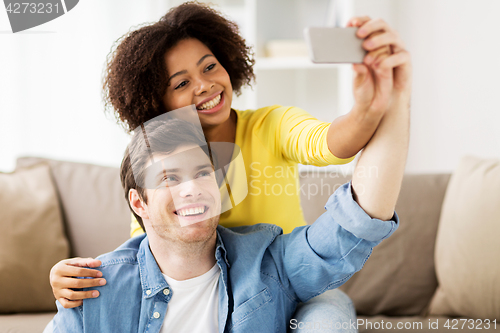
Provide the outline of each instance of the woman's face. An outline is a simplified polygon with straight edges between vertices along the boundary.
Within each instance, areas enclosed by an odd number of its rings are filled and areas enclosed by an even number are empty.
[[[166,67],[169,74],[166,91],[163,100],[166,109],[170,111],[193,104],[196,105],[202,128],[219,125],[228,119],[230,115],[232,96],[232,88],[229,75],[206,45],[193,37],[179,42],[165,54]]]

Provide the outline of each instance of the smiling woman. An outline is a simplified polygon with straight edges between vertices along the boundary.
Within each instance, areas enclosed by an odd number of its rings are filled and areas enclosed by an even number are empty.
[[[113,111],[128,131],[132,131],[146,121],[173,109],[195,103],[190,102],[179,106],[178,102],[168,100],[169,96],[167,89],[171,80],[187,72],[188,68],[202,66],[203,71],[214,69],[218,72],[225,71],[230,83],[223,82],[225,86],[239,95],[243,86],[250,83],[254,78],[253,67],[255,61],[251,55],[250,48],[239,34],[237,25],[226,19],[215,10],[207,6],[193,3],[187,3],[172,9],[157,23],[138,29],[123,37],[113,53],[109,55],[106,75],[104,85],[107,109]],[[193,37],[204,45],[203,52],[199,53],[188,62],[183,58],[191,53],[177,53],[168,55],[166,51],[178,48],[180,44]],[[174,88],[183,88],[188,82],[176,81]],[[168,67],[169,59],[181,61],[172,67]],[[232,97],[232,93],[227,92],[225,97]]]
[[[163,102],[167,110],[175,110],[192,104],[196,105],[202,127],[206,133],[229,133],[232,126],[232,121],[230,117],[233,91],[230,77],[226,69],[222,66],[209,48],[199,40],[194,38],[189,38],[180,41],[165,54],[165,62],[168,74],[173,73],[169,76]]]

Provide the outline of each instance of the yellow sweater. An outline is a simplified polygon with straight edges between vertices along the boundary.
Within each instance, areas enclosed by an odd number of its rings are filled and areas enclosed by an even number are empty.
[[[287,107],[275,105],[254,110],[239,111],[235,110],[237,114],[237,122],[235,143],[240,147],[246,171],[246,180],[241,177],[231,187],[238,187],[238,182],[246,182],[248,186],[248,195],[233,208],[221,214],[220,219],[220,224],[226,227],[231,227],[261,223],[274,223],[283,228],[284,233],[290,233],[295,227],[305,225],[300,202],[300,192],[297,163],[319,166],[348,163],[355,158],[341,159],[336,157],[329,151],[327,143],[327,134],[330,124],[318,120],[303,110],[295,107]],[[133,215],[131,236],[137,236],[143,232]]]

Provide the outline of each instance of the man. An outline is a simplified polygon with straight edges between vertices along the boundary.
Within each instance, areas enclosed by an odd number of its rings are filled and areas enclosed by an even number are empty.
[[[330,198],[326,206],[327,211],[313,225],[299,228],[284,236],[279,227],[265,224],[229,230],[217,225],[220,208],[220,196],[215,174],[202,133],[187,121],[175,120],[156,125],[148,132],[146,149],[142,140],[133,140],[122,163],[121,178],[131,209],[145,229],[147,235],[133,238],[114,251],[99,257],[103,264],[100,268],[109,283],[100,289],[100,298],[85,300],[82,307],[67,310],[58,304],[59,312],[54,319],[54,332],[144,332],[199,332],[284,332],[298,302],[303,302],[329,289],[338,287],[362,266],[376,244],[391,234],[397,227],[398,221],[394,209],[403,173],[407,148],[408,112],[404,107],[388,111],[377,132],[360,157],[352,182],[340,187]],[[377,166],[377,175],[366,175],[363,170]]]

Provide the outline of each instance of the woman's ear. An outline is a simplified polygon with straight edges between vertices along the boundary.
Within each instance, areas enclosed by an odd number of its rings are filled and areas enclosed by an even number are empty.
[[[144,220],[145,219],[149,219],[147,207],[147,204],[141,199],[137,190],[135,189],[130,189],[129,192],[128,197],[130,205],[134,212]]]

